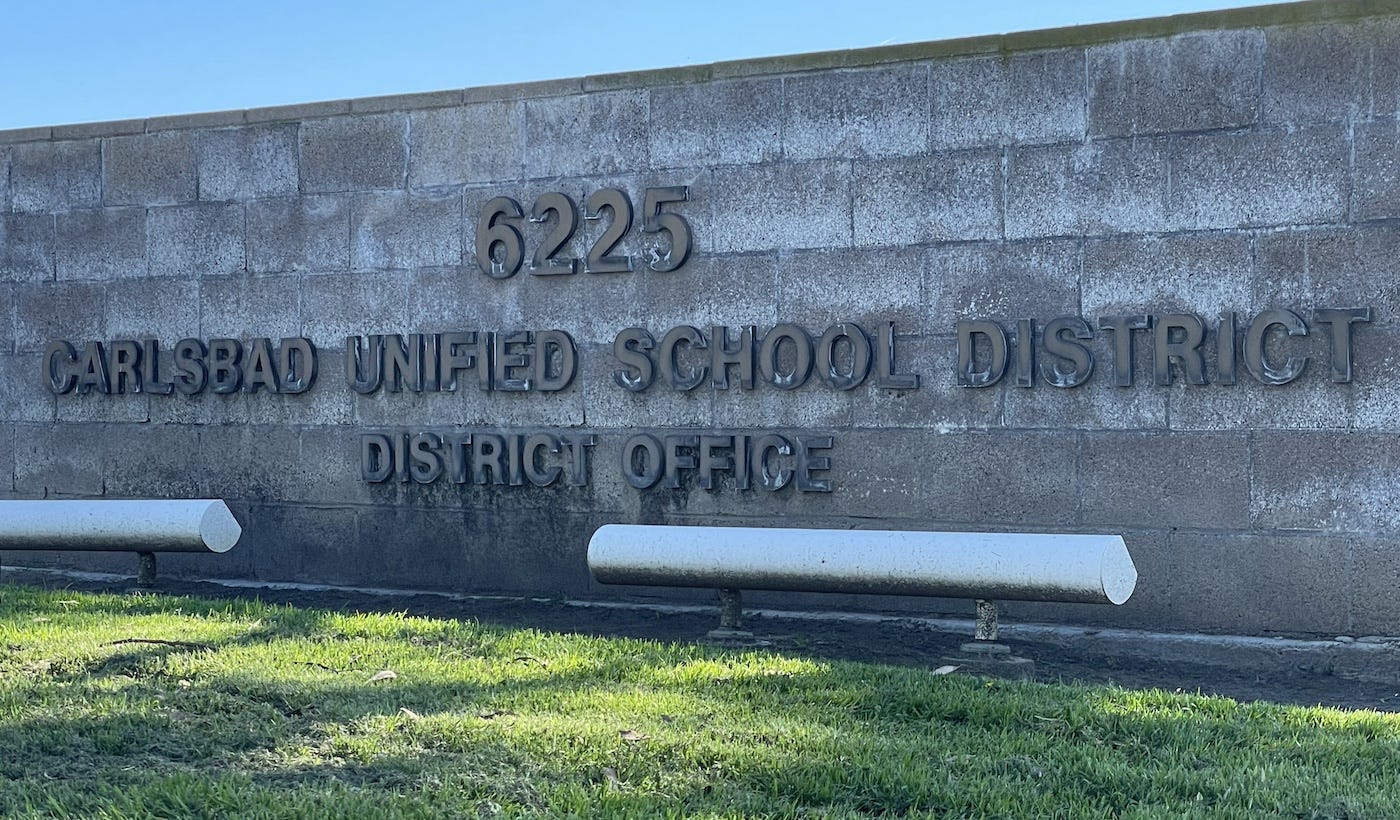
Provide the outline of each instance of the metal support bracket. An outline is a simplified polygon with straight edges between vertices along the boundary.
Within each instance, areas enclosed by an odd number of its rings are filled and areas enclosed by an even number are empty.
[[[742,617],[742,592],[737,589],[722,588],[718,590],[720,614],[720,626],[706,635],[711,640],[727,642],[747,642],[753,640],[753,633],[743,628]]]
[[[136,584],[137,588],[146,589],[154,587],[156,582],[157,572],[156,555],[152,552],[138,552],[138,574]]]

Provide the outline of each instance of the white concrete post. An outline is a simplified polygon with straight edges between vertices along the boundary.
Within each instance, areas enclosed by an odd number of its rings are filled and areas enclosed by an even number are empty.
[[[982,533],[713,527],[609,524],[596,531],[589,543],[588,562],[595,579],[604,583],[703,587],[734,589],[893,594],[1011,600],[1123,604],[1136,586],[1137,572],[1120,535]]]

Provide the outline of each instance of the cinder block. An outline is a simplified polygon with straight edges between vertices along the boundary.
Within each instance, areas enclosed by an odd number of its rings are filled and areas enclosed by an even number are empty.
[[[971,389],[959,386],[956,381],[956,339],[951,335],[929,336],[898,334],[896,338],[895,372],[919,375],[920,384],[917,390],[897,390],[870,386],[867,393],[858,399],[851,422],[855,427],[883,429],[927,429],[942,434],[1004,427],[1003,414],[1004,389]]]
[[[1136,549],[1138,538],[1124,537],[1138,567],[1140,581],[1129,607],[1141,596],[1156,609],[1158,627],[1166,621],[1183,627],[1239,634],[1282,633],[1349,634],[1350,539],[1291,534],[1219,534],[1171,532],[1167,551]]]
[[[145,394],[124,393],[117,395],[105,395],[95,392],[86,394],[70,393],[56,398],[56,411],[57,421],[64,424],[109,422],[142,424],[150,420],[149,396]]]
[[[412,430],[416,431],[448,425],[493,425],[500,422],[492,416],[493,404],[489,395],[470,382],[460,385],[456,391],[430,392],[417,393],[409,391],[394,393],[381,390],[367,396],[354,393],[346,386],[344,376],[339,372],[327,374],[335,380],[326,384],[348,394],[351,419],[359,425]]]
[[[102,200],[105,205],[157,205],[181,203],[196,200],[197,182],[192,131],[165,131],[160,133],[110,137],[102,141]]]
[[[16,211],[44,212],[99,205],[101,190],[101,168],[100,140],[21,143],[10,147],[11,162],[10,179],[12,208]]]
[[[790,439],[799,434],[832,437],[832,448],[818,453],[830,459],[831,469],[813,475],[830,483],[830,493],[803,493],[791,484],[775,492],[756,487],[746,491],[733,489],[722,479],[719,492],[709,493],[697,487],[690,491],[690,498],[676,513],[709,513],[696,499],[711,500],[713,513],[731,515],[753,514],[757,505],[768,506],[775,518],[788,517],[787,526],[822,526],[810,521],[833,516],[855,516],[864,521],[894,521],[929,517],[927,498],[939,468],[931,461],[931,449],[920,439],[910,446],[896,448],[888,437],[877,431],[832,429],[819,427],[803,430],[782,429],[775,431]],[[754,435],[773,429],[761,427],[747,431]],[[911,434],[910,438],[921,439],[921,434]],[[860,526],[852,522],[844,527]]]
[[[936,241],[958,241],[998,238],[1002,235],[1002,160],[998,151],[978,151],[936,155],[925,158],[854,163],[853,189],[853,243],[858,246],[919,244]]]
[[[422,510],[388,505],[359,509],[359,544],[322,544],[306,553],[306,561],[313,561],[341,583],[418,589],[451,590],[474,588],[493,574],[492,569],[478,564],[477,553],[487,550],[498,555],[501,550],[489,542],[472,542],[467,534],[475,528],[470,513]],[[521,556],[501,557],[502,562],[519,561]],[[409,486],[408,491],[421,491],[426,488]]]
[[[1010,151],[1005,212],[1006,238],[1094,235],[1158,231],[1168,229],[1166,204],[1168,172],[1166,141],[1153,139],[1103,140],[1086,144],[1019,148]]]
[[[55,233],[54,217],[44,214],[0,214],[0,282],[32,282],[52,280],[54,276]]]
[[[791,390],[782,390],[760,378],[754,390],[743,390],[732,384],[729,390],[714,390],[713,409],[714,425],[721,427],[746,427],[750,428],[781,427],[791,430],[802,430],[819,428],[846,429],[853,424],[857,405],[873,387],[865,386],[848,391],[835,390],[822,383],[814,372],[804,386]]]
[[[1250,518],[1249,436],[1245,433],[1196,433],[1164,434],[1132,432],[1089,432],[1081,434],[1082,496],[1079,521],[1082,525],[1139,528],[1239,529]]]
[[[533,286],[533,280],[522,281],[490,279],[470,266],[464,269],[436,269],[420,271],[410,275],[407,300],[407,315],[413,319],[413,331],[427,333],[466,330],[492,330],[554,326],[548,318],[531,315],[528,322],[521,308],[524,288]],[[569,333],[574,334],[577,326],[571,323]]]
[[[1400,119],[1355,124],[1353,137],[1354,155],[1352,200],[1351,204],[1353,221],[1400,217]]]
[[[1400,507],[1391,489],[1400,474],[1400,444],[1393,435],[1352,431],[1320,432],[1286,431],[1254,434],[1252,524],[1259,529],[1293,529],[1348,533],[1391,532],[1400,528]]]
[[[348,199],[335,196],[305,196],[300,198],[255,200],[246,204],[248,269],[255,273],[294,271],[317,271],[324,272],[346,270],[349,265],[350,225],[350,207]]]
[[[653,87],[649,92],[650,125],[649,142],[651,167],[663,168],[767,163],[778,159],[782,152],[782,81],[775,78],[754,78],[741,80]]]
[[[136,424],[132,425],[114,425],[108,428],[112,438],[121,443],[107,448],[104,454],[105,493],[117,497],[160,498],[199,498],[201,489],[198,473],[200,429],[194,426],[162,424]]]
[[[1193,32],[1165,39],[1127,41],[1091,47],[1088,51],[1089,103],[1089,131],[1092,136],[1120,136],[1242,127],[1257,122],[1260,104],[1259,76],[1264,60],[1264,36],[1259,30]]]
[[[16,291],[17,285],[0,282],[0,353],[14,352],[16,348],[16,335],[17,331],[16,308],[18,301]]]
[[[298,130],[295,124],[279,124],[208,130],[198,133],[196,146],[200,200],[236,200],[295,195],[298,190]]]
[[[147,276],[147,210],[141,207],[120,207],[70,211],[56,215],[57,246],[55,263],[57,280],[91,279],[110,280]]]
[[[1171,151],[1172,176],[1171,223],[1178,229],[1228,228],[1338,222],[1347,218],[1348,148],[1344,131],[1339,128],[1323,127],[1292,132],[1260,132],[1187,137],[1174,141]]]
[[[1353,382],[1347,386],[1322,381],[1321,370],[1313,371],[1312,378],[1321,390],[1327,391],[1332,403],[1332,417],[1359,429],[1380,430],[1394,430],[1400,427],[1400,384],[1390,375],[1400,371],[1400,326],[1393,324],[1365,327],[1356,332],[1353,345],[1354,357]],[[1348,409],[1340,413],[1335,409],[1338,402]],[[1320,360],[1309,367],[1321,365]]]
[[[556,392],[515,392],[491,391],[483,394],[475,388],[437,396],[429,396],[414,404],[407,403],[409,396],[378,393],[368,396],[356,396],[356,419],[362,423],[403,423],[406,408],[418,407],[423,414],[418,420],[424,425],[440,423],[440,411],[432,410],[430,406],[435,404],[459,415],[460,423],[480,426],[561,428],[583,426],[585,422],[584,386],[576,381],[566,389]],[[464,406],[458,410],[452,409],[457,403]]]
[[[288,275],[214,277],[201,280],[198,301],[202,337],[208,338],[226,337],[246,340],[257,337],[266,337],[273,340],[300,335],[302,320],[300,308],[300,289],[297,277]]]
[[[207,425],[200,428],[198,458],[194,463],[202,492],[213,498],[270,502],[298,499],[305,485],[308,473],[300,458],[299,431],[288,427],[260,425]]]
[[[1400,318],[1400,295],[1393,287],[1395,254],[1400,254],[1400,229],[1393,225],[1378,224],[1351,228],[1262,234],[1257,240],[1253,303],[1260,307],[1287,307],[1301,312],[1306,320],[1314,307],[1372,307],[1375,321],[1392,322]]]
[[[1266,51],[1263,68],[1263,123],[1296,126],[1325,121],[1337,121],[1366,115],[1369,111],[1369,82],[1373,45],[1367,34],[1368,21],[1272,28],[1266,30]]]
[[[167,396],[152,396],[150,406],[150,423],[197,426],[224,425],[245,425],[250,423],[247,403],[241,394],[216,394],[206,391],[188,397],[178,393]],[[162,356],[162,373],[170,372],[169,356]]]
[[[924,432],[921,448],[927,460],[924,518],[944,524],[963,523],[981,525],[999,523],[1014,524],[1032,531],[1075,523],[1080,483],[1076,461],[1076,436],[1058,432],[973,432],[943,435]],[[890,460],[908,459],[912,441],[886,453]]]
[[[235,203],[211,203],[148,209],[147,216],[148,248],[151,275],[157,276],[206,276],[239,273],[245,269],[244,251],[245,239],[243,205]]]
[[[1379,536],[1363,536],[1351,538],[1350,582],[1348,586],[1351,620],[1349,627],[1343,634],[1358,635],[1391,635],[1395,630],[1395,624],[1400,622],[1400,597],[1393,593],[1400,585],[1400,564],[1394,560],[1394,539],[1391,533]]]
[[[849,246],[851,242],[851,165],[846,162],[815,162],[792,165],[754,166],[715,169],[714,178],[713,232],[715,253]]]
[[[301,190],[310,193],[356,191],[403,187],[406,181],[408,148],[408,119],[406,114],[392,113],[301,122],[299,135]]]
[[[345,426],[317,425],[301,430],[300,454],[309,480],[299,499],[305,503],[323,505],[369,504],[374,502],[372,487],[361,479],[360,450],[360,434],[367,431]],[[337,378],[325,385],[327,389],[345,390]]]
[[[884,323],[895,322],[899,333],[923,332],[926,313],[923,291],[924,254],[920,249],[899,247],[884,249],[842,249],[797,251],[779,256],[776,291],[776,320],[801,324],[818,336],[830,325],[842,321],[857,322],[872,337]],[[714,281],[717,277],[706,277],[706,281]]]
[[[144,279],[114,283],[108,287],[105,314],[106,329],[110,339],[158,339],[166,348],[183,338],[200,337],[200,287],[198,282],[172,278],[159,279]],[[161,373],[173,372],[167,364]]]
[[[1371,99],[1373,115],[1377,117],[1400,117],[1400,50],[1392,46],[1400,40],[1400,19],[1392,17],[1369,20],[1367,26],[1372,38]]]
[[[322,578],[331,583],[335,582],[380,586],[372,577],[378,566],[373,543],[359,538],[355,509],[349,506],[309,507],[300,504],[285,506],[250,499],[250,512],[244,523],[244,533],[237,548],[221,557],[235,557],[251,579],[265,581],[298,581],[307,577]]]
[[[291,426],[304,428],[309,426],[330,425],[346,428],[354,422],[354,393],[346,387],[344,376],[344,361],[342,349],[338,346],[330,349],[317,348],[318,374],[314,384],[307,392],[295,395],[278,394],[260,390],[255,393],[240,392],[238,402],[241,406],[233,412],[246,414],[248,424]],[[311,471],[320,467],[304,450],[302,456],[303,470]],[[307,478],[308,483],[302,488],[302,492],[307,490],[314,478]]]
[[[353,203],[351,219],[351,265],[357,269],[411,269],[423,267],[457,266],[462,264],[462,197],[454,192],[414,192],[395,191],[357,196]]]
[[[454,391],[414,393],[407,391],[396,393],[380,390],[368,395],[351,394],[353,417],[359,424],[388,427],[436,428],[445,425],[470,426],[533,426],[537,425],[576,426],[582,423],[582,397],[571,389],[561,393],[492,393],[482,390],[474,382],[466,381]]]
[[[1232,233],[1172,234],[1138,237],[1119,237],[1085,242],[1083,265],[1083,311],[1088,318],[1103,315],[1182,312],[1194,313],[1211,322],[1224,310],[1243,311],[1252,306],[1252,244],[1249,236]]]
[[[417,332],[417,319],[409,324],[407,313],[407,295],[411,289],[409,276],[399,272],[391,273],[318,275],[305,276],[302,281],[302,332],[320,347],[343,347],[347,336],[383,333],[400,333]]]
[[[613,514],[623,513],[621,520],[638,520],[640,516],[626,514],[640,507],[643,494],[626,483],[623,473],[621,457],[628,435],[622,431],[596,431],[596,444],[587,451],[589,484],[580,495],[567,495],[571,511]],[[589,507],[574,503],[576,499],[589,502]]]
[[[732,327],[752,324],[764,329],[784,319],[776,297],[778,256],[770,253],[738,255],[703,255],[694,257],[680,270],[668,273],[647,272],[644,277],[645,302],[639,316],[629,307],[621,307],[622,313],[613,318],[600,314],[597,323],[598,337],[610,344],[617,332],[629,324],[647,328],[662,335],[671,327],[688,324],[703,328],[712,325],[728,325]]]
[[[413,188],[520,179],[523,170],[524,122],[523,104],[515,101],[499,101],[412,112],[410,125],[411,143],[409,185]]]
[[[512,327],[565,330],[577,344],[611,344],[618,331],[631,326],[651,327],[662,323],[654,304],[664,316],[660,298],[654,300],[649,291],[654,287],[666,290],[680,279],[691,280],[710,268],[705,262],[692,258],[682,273],[659,274],[642,269],[629,273],[594,275],[529,276],[523,273],[512,280],[487,279],[472,262],[451,282],[443,296],[422,295],[438,302],[428,315],[442,316],[444,311],[456,311],[460,318],[452,326],[506,329]],[[674,306],[676,313],[688,313],[684,303]],[[580,311],[580,305],[587,303],[600,309]],[[478,299],[464,298],[464,292],[478,292]],[[695,308],[703,315],[705,306],[696,303]],[[463,324],[477,318],[476,325]],[[707,301],[696,293],[697,302]],[[717,283],[717,289],[729,289]]]
[[[543,516],[530,512],[508,511],[497,508],[468,511],[459,526],[435,533],[423,532],[429,524],[414,528],[419,538],[430,537],[435,548],[465,550],[468,563],[463,576],[429,577],[432,572],[454,571],[455,563],[444,566],[426,562],[424,567],[410,568],[426,587],[483,590],[519,590],[554,596],[584,595],[590,587],[585,554],[588,538],[601,523],[599,516],[587,514],[560,514]],[[399,521],[384,521],[384,529],[369,529],[367,514],[361,519],[361,531],[382,532],[386,549],[403,554],[410,563],[415,550],[424,548],[407,532],[391,533]]]
[[[23,284],[14,286],[16,299],[15,350],[21,353],[41,352],[50,340],[65,339],[76,343],[107,338],[105,322],[105,286],[101,283],[76,282],[59,285],[51,283]]]
[[[928,326],[933,333],[954,333],[956,322],[963,319],[986,318],[1007,320],[1008,326],[1018,318],[1050,318],[1061,315],[1080,315],[1079,277],[1080,253],[1077,242],[1070,240],[1041,241],[937,246],[925,251],[923,291],[928,308]]]
[[[317,348],[319,371],[314,384],[306,393],[293,395],[273,393],[263,389],[251,394],[243,390],[230,394],[214,394],[207,391],[193,396],[173,395],[151,397],[151,420],[156,423],[206,426],[215,425],[270,425],[282,427],[299,427],[309,425],[344,425],[353,422],[352,393],[343,385],[343,360],[337,351]]]
[[[12,498],[17,496],[14,484],[15,469],[15,425],[7,423],[0,423],[0,498]]]
[[[45,386],[42,357],[31,355],[0,355],[0,384],[5,385],[5,390],[0,391],[0,420],[7,422],[21,422],[52,423],[55,418],[55,397]],[[0,431],[8,432],[8,425],[0,425]],[[4,438],[0,436],[0,446],[9,444]],[[0,475],[0,485],[6,485],[5,477]]]
[[[1260,385],[1240,363],[1236,385],[1189,386],[1178,382],[1168,393],[1170,425],[1175,430],[1338,430],[1364,427],[1359,418],[1361,385],[1331,384],[1326,375],[1327,342],[1315,335],[1306,340],[1289,340],[1289,354],[1306,355],[1311,359],[1302,379],[1286,385]],[[1207,366],[1210,377],[1214,378],[1209,358]]]
[[[1050,385],[1037,373],[1035,386],[1029,389],[1012,386],[1010,372],[998,388],[978,388],[973,392],[989,392],[1000,390],[1003,394],[1005,426],[1012,429],[1093,430],[1131,430],[1162,431],[1168,428],[1168,398],[1166,392],[1152,386],[1148,344],[1137,344],[1137,358],[1145,361],[1135,366],[1137,385],[1131,388],[1118,388],[1111,385],[1111,361],[1105,358],[1107,342],[1100,341],[1094,350],[1097,358],[1095,375],[1085,384],[1072,388],[1061,388]]]
[[[918,64],[882,68],[800,74],[784,79],[783,152],[788,161],[846,157],[888,157],[921,155],[928,151],[928,67]]]
[[[103,470],[106,451],[112,439],[105,425],[97,424],[55,425],[51,423],[15,425],[14,475],[16,493],[23,497],[36,498],[86,496],[99,496],[103,494]]]
[[[599,428],[625,430],[638,424],[640,418],[647,425],[666,427],[710,427],[715,425],[713,392],[707,383],[690,391],[678,391],[659,379],[644,391],[631,392],[616,384],[612,373],[621,367],[612,354],[611,345],[590,345],[580,351],[581,383],[577,386],[584,396],[584,413],[588,425]]]
[[[525,176],[530,177],[574,176],[586,174],[609,174],[647,166],[648,97],[644,90],[630,90],[528,100],[525,104]]]
[[[1081,141],[1085,134],[1084,54],[1080,49],[938,60],[931,65],[931,143],[934,150],[999,145]]]

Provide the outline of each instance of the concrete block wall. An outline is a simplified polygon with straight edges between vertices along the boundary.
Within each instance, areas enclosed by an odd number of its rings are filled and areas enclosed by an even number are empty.
[[[1399,634],[1400,389],[1392,379],[1400,333],[1400,14],[1389,4],[1358,1],[1295,4],[1083,28],[501,87],[0,133],[0,497],[226,497],[245,524],[245,542],[224,557],[170,557],[165,569],[194,576],[605,597],[639,594],[592,583],[582,560],[588,535],[605,522],[1123,533],[1141,571],[1138,593],[1124,608],[1009,604],[1010,617],[1252,633]],[[1095,374],[1081,387],[958,386],[957,322],[990,317],[1016,336],[1016,319],[1182,313],[1250,317],[1270,307],[1310,314],[1320,307],[1371,307],[1373,321],[1354,326],[1354,379],[1330,381],[1326,333],[1286,342],[1286,351],[1311,358],[1302,378],[1266,387],[1240,369],[1235,385],[1153,384],[1149,337],[1140,335],[1133,387],[1112,386],[1109,333],[1094,332]],[[613,339],[622,328],[739,327],[796,323],[816,335],[837,322],[896,326],[897,369],[920,374],[920,389],[757,386],[628,392],[614,383]],[[580,204],[602,187],[628,192],[640,222],[644,189],[687,185],[690,200],[669,207],[693,228],[692,257],[676,272],[489,278],[476,264],[476,220],[489,199],[563,192]],[[49,341],[231,339],[309,337],[319,350],[319,380],[305,394],[52,394],[42,374]],[[344,381],[346,335],[552,329],[567,331],[579,350],[578,378],[560,392],[353,392]],[[587,485],[508,486],[361,480],[360,434],[398,431],[593,434]],[[700,435],[717,431],[832,436],[831,493],[701,488],[692,474],[678,489],[633,489],[621,476],[622,442],[635,433]],[[776,602],[969,613],[968,602],[773,595]],[[24,562],[126,568],[127,558],[36,554]],[[582,258],[598,231],[586,221],[558,256]],[[616,251],[644,259],[656,240],[633,228]],[[521,222],[530,251],[545,229]]]

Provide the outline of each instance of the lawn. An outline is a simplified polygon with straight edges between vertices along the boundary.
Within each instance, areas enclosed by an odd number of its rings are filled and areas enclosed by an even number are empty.
[[[1256,704],[1164,692],[1003,682],[923,670],[815,660],[796,655],[589,637],[486,626],[471,621],[338,612],[175,597],[97,595],[2,586],[0,607],[0,815],[65,817],[818,816],[916,815],[1030,817],[1203,816],[1400,817],[1400,715]]]

